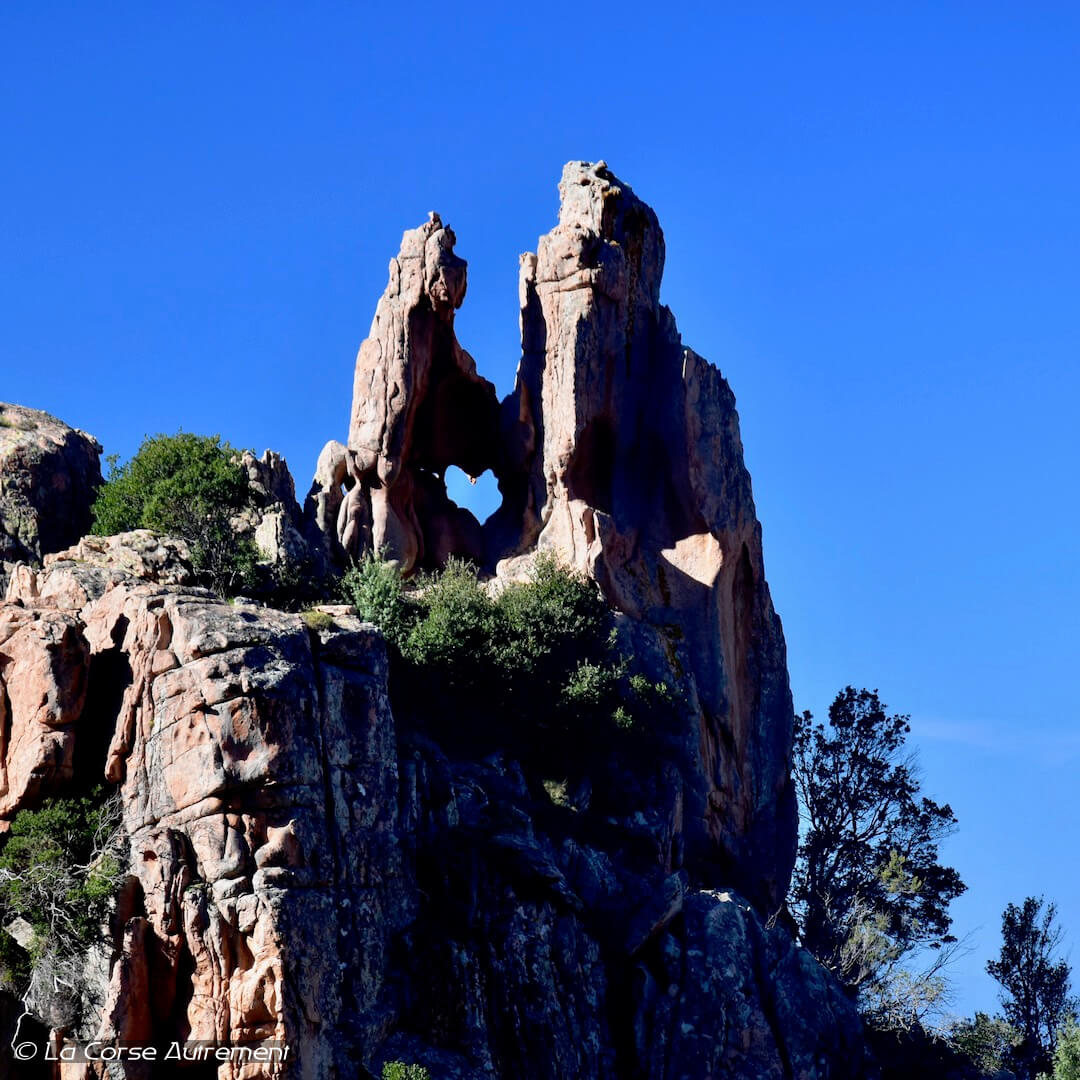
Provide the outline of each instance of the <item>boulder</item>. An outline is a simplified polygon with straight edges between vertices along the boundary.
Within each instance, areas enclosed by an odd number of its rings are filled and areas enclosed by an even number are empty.
[[[0,592],[12,565],[20,561],[39,562],[44,555],[70,546],[90,529],[90,508],[101,480],[100,461],[101,447],[93,437],[72,428],[45,413],[17,405],[0,403]]]

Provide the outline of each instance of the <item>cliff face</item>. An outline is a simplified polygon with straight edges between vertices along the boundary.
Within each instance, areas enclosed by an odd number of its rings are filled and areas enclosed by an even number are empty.
[[[518,764],[498,754],[482,761],[451,760],[428,740],[397,730],[387,694],[386,650],[378,633],[338,608],[329,627],[315,632],[296,615],[223,602],[187,584],[181,552],[139,533],[49,556],[44,571],[19,570],[0,613],[0,634],[24,641],[3,673],[15,743],[39,748],[33,763],[8,784],[8,814],[64,787],[65,772],[52,767],[51,740],[62,730],[78,766],[122,786],[130,862],[114,923],[115,953],[106,951],[100,1010],[83,1033],[132,1041],[285,1039],[294,1049],[289,1069],[218,1073],[223,1076],[349,1077],[394,1058],[425,1061],[438,1077],[842,1077],[859,1075],[860,1028],[849,1004],[825,972],[733,891],[702,888],[678,857],[682,815],[679,773],[668,763],[654,774],[626,769],[626,806],[596,840],[552,831]],[[145,1066],[128,1065],[123,1076],[152,1076]],[[22,700],[55,702],[55,708],[24,709]],[[57,651],[64,634],[76,645]]]
[[[733,395],[718,371],[682,344],[673,315],[658,302],[665,251],[655,213],[603,166],[574,162],[563,170],[559,223],[520,264],[522,354],[515,390],[502,404],[454,335],[454,313],[466,295],[466,265],[453,251],[455,236],[437,218],[406,234],[357,362],[348,445],[327,444],[308,506],[345,551],[383,550],[407,569],[444,563],[451,554],[467,557],[504,577],[520,575],[531,552],[548,549],[598,582],[610,604],[635,624],[641,647],[696,700],[698,762],[686,788],[685,840],[702,879],[739,888],[770,913],[781,904],[795,855],[795,804],[789,774],[792,710],[782,632],[764,576],[760,532],[742,451]],[[452,464],[475,476],[490,468],[498,478],[503,504],[484,524],[448,500],[443,476]]]
[[[314,621],[261,606],[223,602],[193,584],[183,545],[145,533],[93,539],[14,572],[0,616],[1,819],[64,789],[73,777],[104,777],[122,790],[129,862],[85,1033],[132,1041],[285,1039],[293,1050],[288,1067],[222,1067],[218,1076],[354,1077],[394,1059],[423,1061],[435,1078],[853,1078],[862,1074],[860,1021],[829,976],[772,921],[788,882],[796,834],[788,771],[792,714],[782,636],[763,575],[760,541],[731,393],[717,371],[681,345],[671,314],[657,302],[664,244],[654,213],[601,165],[570,164],[563,174],[561,222],[521,264],[523,356],[514,392],[502,403],[454,336],[453,315],[465,296],[465,267],[438,216],[406,235],[358,361],[348,442],[325,447],[306,509],[331,558],[380,548],[408,571],[464,554],[504,581],[525,575],[537,551],[551,551],[598,582],[640,664],[682,686],[687,706],[679,758],[608,762],[605,776],[568,795],[578,810],[557,818],[520,761],[501,751],[477,760],[440,744],[390,700],[386,649],[378,632],[341,607]],[[443,477],[448,465],[498,475],[504,505],[484,524],[448,500]],[[153,1076],[146,1066],[126,1064],[122,1076]]]
[[[285,1039],[295,1047],[296,1075],[346,1075],[342,1046],[371,1045],[378,1028],[367,1014],[379,997],[390,936],[409,915],[410,901],[400,883],[394,726],[386,694],[386,654],[379,636],[346,614],[321,635],[310,633],[299,616],[224,602],[190,585],[180,554],[163,546],[155,573],[132,573],[131,560],[117,555],[152,540],[145,534],[129,534],[110,544],[93,539],[50,559],[44,572],[21,570],[12,583],[0,623],[42,627],[26,664],[50,653],[44,629],[61,624],[82,646],[49,667],[52,683],[82,685],[84,708],[64,730],[84,744],[83,763],[122,787],[131,879],[121,898],[115,929],[122,939],[104,996],[100,1034],[140,1042],[171,1038],[231,1041]],[[13,728],[25,743],[42,745],[57,726],[57,716],[13,714]],[[33,805],[41,789],[62,790],[55,769],[34,789],[9,787],[9,806]],[[4,686],[35,694],[40,685],[20,671],[4,671]]]

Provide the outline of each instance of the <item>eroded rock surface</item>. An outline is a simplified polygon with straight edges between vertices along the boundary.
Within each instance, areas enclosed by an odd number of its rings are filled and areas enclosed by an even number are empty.
[[[46,553],[58,551],[77,541],[90,527],[90,505],[101,479],[100,464],[101,446],[90,436],[67,426],[44,412],[0,402],[0,592],[13,565],[21,561],[38,562]]]
[[[0,818],[27,803],[34,804],[40,796],[72,778],[74,742],[73,726],[81,715],[86,695],[89,655],[76,618],[57,611],[33,611],[5,605],[0,607]]]
[[[501,405],[454,334],[453,315],[465,296],[465,263],[453,251],[455,236],[437,217],[406,234],[357,362],[348,445],[332,442],[324,449],[308,504],[310,514],[344,552],[383,551],[407,571],[463,555],[502,577],[521,577],[533,552],[548,550],[595,579],[612,605],[640,626],[641,649],[655,658],[656,676],[676,679],[695,701],[699,720],[697,769],[687,778],[689,856],[715,884],[735,885],[764,910],[775,912],[786,890],[795,851],[795,802],[789,775],[792,712],[784,640],[764,576],[761,536],[742,450],[733,394],[718,371],[682,343],[673,316],[659,301],[665,242],[654,212],[601,163],[572,162],[563,170],[559,224],[522,260],[520,282],[522,353],[515,390]],[[501,508],[483,525],[448,499],[443,475],[451,464],[474,476],[493,469],[504,497]]]
[[[296,499],[294,482],[285,460],[273,450],[266,450],[260,459],[247,450],[241,455],[240,462],[247,474],[251,504],[232,524],[241,535],[250,535],[259,551],[261,560],[279,582],[295,586],[302,581],[316,583],[325,580],[331,569],[331,550],[313,521],[305,517]]]
[[[399,254],[390,262],[390,279],[356,363],[348,445],[332,442],[323,450],[309,501],[310,513],[348,555],[365,550],[386,550],[406,571],[417,565],[441,565],[451,553],[478,551],[483,544],[479,525],[447,498],[443,478],[447,467],[455,463],[475,477],[494,465],[498,427],[498,406],[493,385],[477,375],[474,361],[457,342],[453,327],[454,313],[465,297],[466,263],[454,254],[455,236],[434,213],[426,224],[405,233]]]
[[[296,1076],[347,1076],[356,1047],[375,1044],[383,1028],[382,995],[390,938],[410,913],[399,856],[395,735],[386,690],[386,654],[380,635],[346,614],[317,634],[296,615],[220,601],[204,590],[156,583],[126,571],[140,556],[113,540],[91,561],[53,559],[45,570],[20,575],[0,611],[0,648],[13,657],[0,671],[13,714],[6,811],[61,788],[72,758],[75,727],[86,746],[83,766],[122,786],[133,882],[121,904],[118,947],[99,1036],[144,1042],[191,1038],[234,1043],[273,1038],[290,1042]],[[24,759],[37,764],[37,787],[27,784]]]
[[[0,615],[0,731],[4,732],[0,822],[78,777],[121,787],[131,863],[102,963],[105,1006],[91,1033],[131,1041],[285,1039],[293,1049],[289,1067],[221,1067],[219,1077],[355,1078],[392,1060],[424,1062],[437,1080],[570,1080],[614,1076],[640,1080],[854,1080],[863,1075],[860,1021],[832,979],[773,922],[791,871],[796,829],[788,770],[792,719],[782,634],[764,580],[760,539],[732,395],[718,371],[682,345],[672,316],[658,301],[664,242],[653,212],[601,164],[566,166],[559,224],[521,264],[522,358],[515,390],[502,404],[454,335],[454,313],[465,297],[466,267],[438,216],[406,234],[358,361],[348,441],[326,444],[302,518],[281,459],[244,457],[259,513],[245,524],[283,566],[304,546],[329,562],[370,549],[388,552],[407,573],[466,555],[503,582],[526,574],[537,552],[549,551],[593,578],[619,616],[620,635],[643,668],[682,687],[686,720],[664,753],[631,755],[611,748],[551,790],[507,750],[471,756],[404,705],[392,712],[383,639],[342,606],[307,617],[220,599],[195,586],[184,545],[143,532],[81,542],[13,575]],[[498,476],[504,505],[484,524],[448,499],[443,476],[450,465]],[[116,1076],[150,1076],[129,1063]]]

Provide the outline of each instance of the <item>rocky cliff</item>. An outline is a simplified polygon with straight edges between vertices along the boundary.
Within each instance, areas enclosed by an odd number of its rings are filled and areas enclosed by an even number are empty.
[[[0,403],[0,589],[5,583],[10,567],[20,560],[39,561],[44,554],[61,550],[78,540],[90,527],[89,507],[95,490],[101,481],[99,444],[90,436],[71,428],[42,411]]]
[[[369,334],[357,358],[348,446],[332,442],[324,449],[309,505],[324,529],[352,554],[371,548],[384,551],[406,568],[442,564],[450,554],[470,558],[503,577],[520,573],[530,551],[548,550],[595,578],[610,603],[638,626],[646,648],[695,695],[699,720],[699,765],[687,789],[686,842],[704,880],[737,885],[764,909],[778,909],[795,855],[795,805],[788,769],[792,713],[783,637],[764,576],[760,532],[742,451],[733,395],[718,371],[682,344],[672,313],[659,302],[665,242],[654,212],[603,165],[573,162],[562,173],[560,222],[520,264],[522,355],[514,391],[502,404],[455,337],[453,315],[466,293],[466,263],[454,253],[455,236],[436,216],[405,235]],[[503,505],[483,524],[448,499],[443,476],[452,464],[475,476],[490,468],[498,479]]]
[[[681,344],[671,313],[658,303],[664,241],[654,213],[601,164],[570,163],[562,175],[560,223],[521,264],[522,354],[515,391],[502,403],[454,336],[454,313],[466,295],[466,266],[437,215],[405,236],[357,363],[348,441],[326,445],[306,508],[331,560],[379,549],[407,572],[468,556],[498,583],[522,577],[545,550],[595,580],[642,665],[679,685],[685,707],[678,755],[608,760],[557,815],[526,765],[507,749],[470,757],[394,704],[382,636],[341,606],[316,619],[218,598],[193,586],[182,545],[145,533],[90,539],[14,571],[0,615],[1,817],[10,817],[86,775],[121,789],[128,863],[85,1032],[132,1041],[284,1039],[293,1049],[287,1067],[223,1066],[216,1076],[356,1077],[395,1059],[425,1062],[434,1078],[832,1078],[861,1076],[861,1027],[846,997],[776,921],[792,864],[796,824],[788,770],[792,721],[782,633],[764,578],[760,541],[731,392],[717,371]],[[497,475],[504,504],[482,524],[448,498],[443,477],[449,465]],[[131,1063],[116,1076],[158,1075]]]

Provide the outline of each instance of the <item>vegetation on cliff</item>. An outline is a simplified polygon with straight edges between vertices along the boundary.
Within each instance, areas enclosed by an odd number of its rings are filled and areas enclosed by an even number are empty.
[[[509,584],[496,591],[484,586],[472,564],[452,559],[443,571],[419,576],[406,583],[394,565],[367,554],[345,573],[341,589],[363,617],[381,628],[392,650],[395,708],[437,721],[441,740],[468,750],[507,749],[551,773],[586,764],[620,738],[623,748],[656,748],[675,727],[681,702],[676,687],[646,677],[621,650],[614,617],[592,581],[564,569],[554,557],[538,557],[529,581]]]
[[[106,939],[102,927],[107,923],[114,897],[125,873],[119,794],[108,796],[100,787],[87,795],[49,798],[38,809],[18,811],[0,851],[0,965],[0,986],[19,995],[28,1011],[55,1027],[62,1028],[74,1021],[85,1004],[87,950]]]
[[[115,455],[108,458],[110,471],[93,504],[93,532],[103,536],[144,527],[184,539],[189,546],[193,569],[211,589],[224,595],[232,595],[252,585],[258,553],[250,536],[238,535],[230,520],[250,503],[248,477],[240,464],[238,452],[220,437],[180,433],[147,437],[131,460],[121,465]]]

